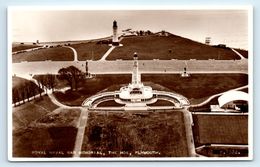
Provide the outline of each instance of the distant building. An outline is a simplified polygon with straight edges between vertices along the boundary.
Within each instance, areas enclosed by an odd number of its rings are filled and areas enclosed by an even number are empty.
[[[112,45],[115,46],[119,46],[118,32],[118,28],[117,23],[115,20],[113,23],[113,30]]]
[[[205,43],[206,45],[210,45],[211,43],[211,37],[206,37],[205,39]]]

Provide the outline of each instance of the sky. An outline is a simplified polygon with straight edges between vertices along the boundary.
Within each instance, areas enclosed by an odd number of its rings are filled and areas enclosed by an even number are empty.
[[[17,9],[12,11],[11,16],[11,34],[13,42],[34,42],[38,40],[41,42],[77,40],[95,39],[105,37],[112,35],[112,24],[115,19],[118,23],[119,32],[125,29],[132,28],[132,30],[149,30],[153,32],[157,32],[162,30],[197,41],[204,43],[206,37],[211,37],[211,44],[226,44],[227,46],[245,49],[248,49],[248,14],[246,10],[41,10],[25,10]]]

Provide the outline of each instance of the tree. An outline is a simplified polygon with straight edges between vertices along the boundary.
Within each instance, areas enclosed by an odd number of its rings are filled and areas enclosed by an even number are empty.
[[[82,71],[81,71],[77,68],[73,66],[68,66],[70,67],[60,69],[58,72],[59,74],[59,79],[63,80],[67,80],[67,81],[71,88],[71,90],[77,90],[79,81],[84,77],[84,75]]]

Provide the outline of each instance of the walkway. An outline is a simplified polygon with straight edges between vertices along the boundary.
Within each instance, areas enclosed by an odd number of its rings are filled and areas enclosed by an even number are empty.
[[[73,157],[80,157],[80,153],[82,148],[84,138],[85,130],[87,123],[88,117],[88,113],[89,113],[87,109],[83,107],[81,107],[81,113],[79,118],[78,127],[77,125],[78,130],[75,142],[73,154]]]
[[[186,109],[185,110],[181,110],[181,112],[182,112],[184,116],[185,132],[186,132],[187,144],[189,152],[189,156],[192,157],[196,157],[195,145],[194,142],[193,135],[192,126],[193,122],[191,113]]]
[[[221,92],[223,93],[216,94],[211,96],[207,99],[204,101],[198,104],[192,105],[189,106],[191,107],[199,107],[204,105],[211,101],[212,99],[221,95],[225,93],[226,92]],[[239,90],[243,89],[248,88],[248,85],[247,85],[233,89],[232,89],[228,91],[235,90]]]
[[[78,57],[77,52],[73,47],[67,46],[62,46],[68,48],[72,50],[74,55],[74,61],[78,61]]]
[[[232,47],[231,50],[237,54],[241,59],[246,59],[244,56],[234,49]]]
[[[103,56],[100,60],[102,61],[106,60],[107,56],[117,47],[115,46],[111,46],[110,48]]]
[[[113,44],[110,48],[103,56],[100,60],[103,61],[107,60],[106,59],[109,55],[116,47],[120,47],[120,45],[118,46],[113,46]],[[122,36],[119,40],[119,42],[121,42],[123,38]],[[121,44],[121,46],[122,46],[122,45]]]

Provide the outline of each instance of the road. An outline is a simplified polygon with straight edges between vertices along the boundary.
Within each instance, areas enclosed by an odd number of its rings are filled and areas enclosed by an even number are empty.
[[[183,68],[188,66],[187,73],[193,74],[194,73],[243,73],[248,74],[248,63],[247,59],[244,60],[139,60],[139,72],[144,74],[147,73],[158,73],[175,74],[179,74],[183,72]],[[73,65],[79,69],[84,72],[86,71],[86,61],[44,61],[40,62],[30,62],[12,63],[12,74],[20,75],[26,75],[52,74],[58,74],[59,69]],[[131,74],[132,70],[133,60],[117,60],[115,61],[88,61],[88,71],[92,74]]]

